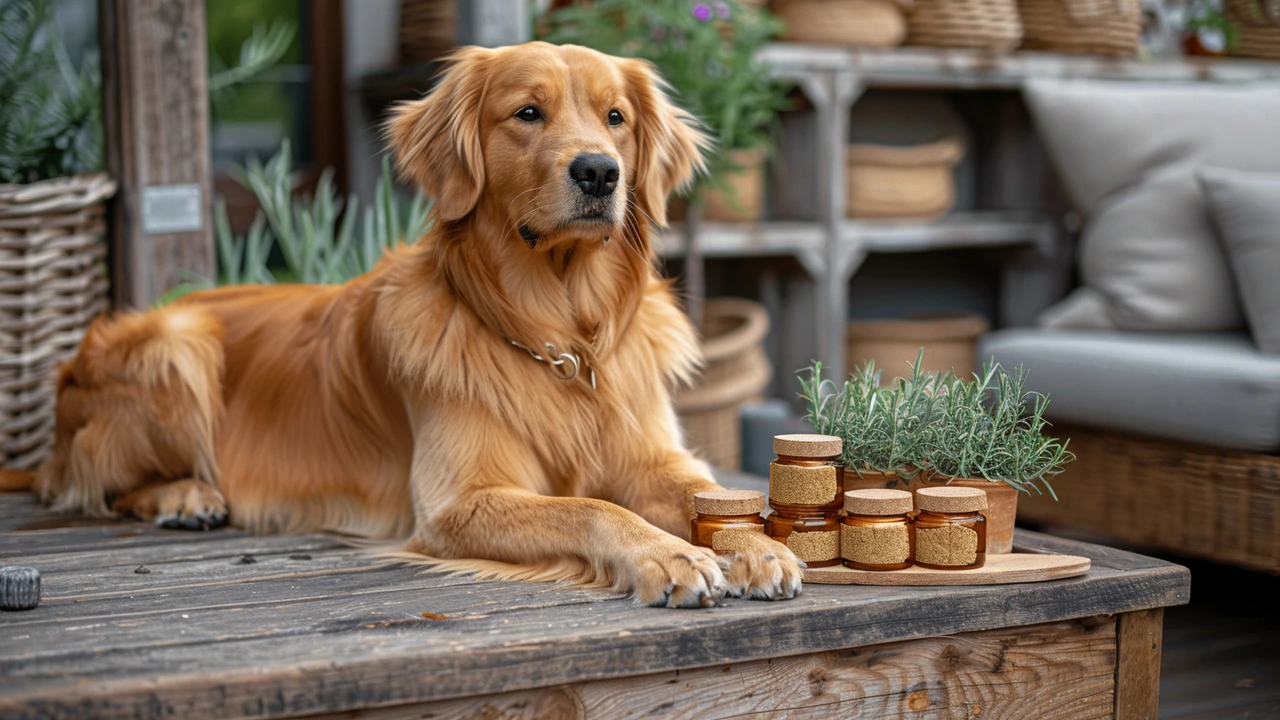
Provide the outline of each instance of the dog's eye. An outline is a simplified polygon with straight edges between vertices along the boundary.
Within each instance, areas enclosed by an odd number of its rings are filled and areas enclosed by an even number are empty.
[[[617,126],[622,124],[624,120],[622,115],[618,110],[614,109],[608,113],[608,122],[610,126]]]
[[[514,117],[523,121],[531,123],[542,119],[542,114],[535,106],[525,106],[515,113]]]

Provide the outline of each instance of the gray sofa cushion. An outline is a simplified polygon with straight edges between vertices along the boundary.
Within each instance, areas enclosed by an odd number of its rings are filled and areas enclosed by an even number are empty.
[[[1229,266],[1210,227],[1194,173],[1202,165],[1264,171],[1280,168],[1280,85],[1262,87],[1090,81],[1037,81],[1028,84],[1024,97],[1075,205],[1088,217],[1080,248],[1080,268],[1084,286],[1039,318],[1048,327],[1160,331],[1229,330],[1244,326]]]
[[[1240,296],[1255,342],[1264,353],[1280,354],[1280,174],[1253,173],[1212,168],[1205,168],[1198,176],[1221,240],[1233,267]]]
[[[978,359],[994,358],[1007,367],[1026,366],[1030,388],[1050,395],[1049,417],[1057,421],[1128,431],[1164,438],[1234,449],[1270,452],[1280,450],[1280,357],[1262,354],[1244,333],[1163,334],[1025,329],[989,333],[979,344]]]

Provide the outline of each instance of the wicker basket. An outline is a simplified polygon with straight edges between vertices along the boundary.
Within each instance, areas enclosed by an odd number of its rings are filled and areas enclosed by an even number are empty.
[[[106,246],[101,237],[104,227],[104,200],[115,193],[115,183],[102,174],[57,179],[25,185],[0,185],[0,467],[33,470],[47,455],[53,443],[55,399],[54,375],[58,365],[73,356],[93,317],[107,308]]]
[[[908,16],[908,44],[925,46],[970,48],[1001,52],[1009,52],[1019,46],[1023,33],[1016,0],[915,0],[914,8]]]
[[[870,360],[886,372],[882,382],[891,382],[894,377],[907,374],[922,346],[926,351],[921,365],[924,370],[953,371],[961,377],[967,377],[973,372],[976,343],[977,339],[989,330],[989,323],[983,317],[971,315],[956,316],[852,321],[846,327],[846,351],[849,374]]]
[[[713,465],[729,469],[739,469],[741,462],[741,427],[739,412],[742,405],[762,399],[764,390],[772,376],[772,369],[762,344],[769,329],[768,315],[762,306],[748,299],[709,299],[705,304],[703,349],[705,364],[701,380],[692,388],[682,388],[676,393],[675,406],[683,425],[688,446]]]
[[[729,151],[729,156],[740,169],[727,174],[725,180],[733,190],[732,198],[715,188],[709,189],[703,197],[703,216],[704,220],[731,222],[756,222],[762,218],[764,203],[764,171],[767,152],[763,147],[754,149]]]
[[[1070,438],[1070,449],[1078,458],[1051,482],[1060,501],[1034,494],[1020,498],[1019,521],[1078,528],[1132,543],[1280,574],[1280,456],[1234,451],[1056,425],[1054,436]]]
[[[1019,0],[1024,32],[1023,47],[1069,53],[1091,53],[1122,56],[1131,56],[1137,53],[1141,42],[1142,16],[1140,0]]]
[[[1230,52],[1234,55],[1273,60],[1280,60],[1280,3],[1275,0],[1225,0],[1225,11],[1228,18],[1236,27],[1238,33],[1237,42]]]
[[[902,8],[893,0],[774,0],[773,11],[786,22],[786,29],[780,38],[787,41],[877,47],[892,47],[900,45],[906,37],[907,27]]]
[[[432,61],[447,53],[456,45],[457,25],[457,0],[401,0],[399,22],[399,49],[402,62],[419,63]]]
[[[949,138],[933,143],[909,147],[899,147],[876,145],[852,145],[846,149],[846,211],[848,216],[865,218],[908,217],[924,218],[941,216],[950,210],[955,200],[954,168],[964,154],[964,142],[958,138]]]

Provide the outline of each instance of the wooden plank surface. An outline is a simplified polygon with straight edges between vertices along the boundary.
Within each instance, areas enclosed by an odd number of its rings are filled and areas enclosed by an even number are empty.
[[[692,720],[751,717],[797,717],[839,720],[875,720],[899,717],[948,717],[1052,720],[1112,717],[1115,658],[1115,618],[1092,618],[1088,620],[988,631],[722,666],[576,684],[485,697],[399,707],[361,713],[314,716],[313,720],[360,717],[364,720],[499,718],[506,720],[535,720],[543,718],[587,720],[635,717]]]
[[[839,566],[807,569],[804,573],[804,583],[841,585],[916,586],[992,585],[1042,582],[1078,576],[1089,572],[1090,558],[1071,555],[1052,555],[1014,552],[1005,554],[987,554],[984,567],[968,570],[939,570],[915,566],[906,569],[893,571],[866,571]]]
[[[893,588],[808,586],[797,600],[779,603],[729,601],[714,609],[679,611],[640,607],[616,594],[543,584],[483,582],[390,564],[336,538],[318,535],[255,538],[236,531],[194,532],[162,531],[140,523],[0,533],[0,563],[28,563],[43,570],[45,602],[33,612],[0,614],[0,678],[0,717],[257,717],[303,715],[424,702],[754,662],[920,638],[1064,621],[1186,602],[1188,587],[1183,568],[1127,553],[1020,532],[1020,547],[1089,556],[1095,568],[1087,577],[1011,588]],[[0,510],[19,516],[27,501],[0,495]]]
[[[1117,632],[1118,660],[1116,674],[1115,697],[1115,714],[1117,718],[1132,718],[1136,720],[1157,720],[1164,608],[1154,608],[1124,614],[1119,617]]]

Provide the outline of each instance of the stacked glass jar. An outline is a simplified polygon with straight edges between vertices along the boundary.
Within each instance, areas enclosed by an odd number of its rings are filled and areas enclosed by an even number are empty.
[[[839,437],[819,435],[781,435],[775,437],[774,444],[777,460],[770,465],[769,505],[774,511],[765,521],[765,534],[789,547],[796,556],[810,567],[826,567],[840,564],[840,511],[843,505],[844,469],[839,463],[843,443]]]

